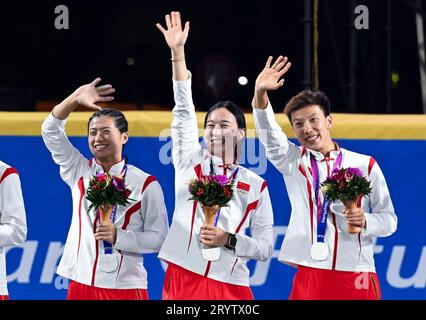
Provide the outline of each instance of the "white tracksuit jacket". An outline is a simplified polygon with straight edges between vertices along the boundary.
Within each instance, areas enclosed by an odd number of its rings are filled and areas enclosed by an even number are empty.
[[[332,151],[328,160],[321,153],[297,146],[290,142],[276,121],[271,104],[264,110],[253,108],[256,127],[260,141],[265,147],[268,159],[283,175],[292,209],[288,227],[279,256],[279,261],[293,266],[300,265],[322,269],[358,272],[375,272],[373,253],[375,237],[385,237],[391,235],[397,229],[397,220],[384,176],[377,162],[371,157],[346,150],[342,148],[338,151]],[[311,259],[310,251],[312,243],[316,241],[317,226],[315,194],[312,184],[312,178],[310,156],[311,152],[317,161],[321,183],[332,172],[334,163],[340,151],[342,152],[342,168],[352,167],[359,168],[362,172],[372,183],[372,193],[367,197],[363,197],[361,205],[366,213],[366,226],[359,235],[347,234],[347,224],[342,214],[344,207],[340,201],[334,204],[334,212],[329,213],[326,228],[325,241],[329,249],[328,260],[318,261]]]
[[[164,260],[171,262],[195,273],[226,283],[238,285],[249,286],[249,271],[246,264],[249,259],[266,260],[271,257],[273,249],[273,214],[268,189],[264,180],[253,172],[241,166],[236,177],[234,198],[230,201],[229,206],[221,208],[220,216],[217,227],[231,233],[236,233],[237,240],[236,251],[221,247],[221,256],[218,261],[208,262],[203,259],[201,251],[202,246],[199,236],[200,228],[204,223],[204,215],[200,205],[188,200],[191,195],[187,189],[189,180],[201,174],[206,175],[210,174],[210,164],[212,160],[215,173],[230,176],[238,165],[233,165],[231,170],[224,172],[222,159],[211,155],[199,144],[199,134],[195,110],[191,94],[191,79],[183,81],[173,81],[175,104],[172,123],[173,157],[175,172],[175,209],[171,226],[160,252],[159,257]],[[251,237],[244,234],[250,229]]]
[[[0,161],[0,295],[8,295],[6,275],[5,248],[23,243],[26,239],[27,231],[26,217],[24,203],[21,189],[21,185],[18,173],[15,169]]]
[[[71,189],[73,206],[72,219],[62,258],[57,269],[57,274],[80,283],[102,288],[121,289],[147,289],[147,273],[143,263],[143,254],[158,252],[167,233],[168,227],[167,216],[162,189],[154,177],[131,165],[127,164],[126,183],[132,192],[129,197],[136,200],[125,206],[118,206],[114,223],[117,228],[117,238],[113,250],[113,254],[117,255],[119,260],[119,266],[115,272],[103,272],[99,266],[100,255],[104,254],[104,248],[103,241],[97,241],[94,236],[94,231],[99,224],[99,220],[93,209],[88,212],[90,202],[85,198],[89,180],[94,175],[105,171],[94,159],[89,160],[83,157],[67,138],[65,131],[66,120],[61,121],[50,114],[42,124],[42,137],[54,160],[60,167],[60,173],[62,178]],[[109,172],[117,177],[121,172],[125,164],[124,160],[112,166]],[[61,211],[51,214],[66,214]]]

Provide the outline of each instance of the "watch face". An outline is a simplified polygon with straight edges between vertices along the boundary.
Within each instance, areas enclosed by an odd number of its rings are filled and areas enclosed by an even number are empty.
[[[231,247],[235,247],[237,242],[237,240],[235,236],[236,235],[231,235],[229,238],[229,244]]]

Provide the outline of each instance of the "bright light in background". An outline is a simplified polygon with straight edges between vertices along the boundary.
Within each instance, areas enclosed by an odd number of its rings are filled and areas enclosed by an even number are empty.
[[[134,58],[130,57],[126,60],[127,65],[130,66],[134,65],[135,61]]]
[[[239,84],[245,86],[243,85],[247,85],[248,81],[248,80],[245,76],[241,76],[238,78],[238,82]]]
[[[399,73],[397,71],[393,71],[391,75],[391,79],[393,87],[395,87],[399,85],[400,77]]]

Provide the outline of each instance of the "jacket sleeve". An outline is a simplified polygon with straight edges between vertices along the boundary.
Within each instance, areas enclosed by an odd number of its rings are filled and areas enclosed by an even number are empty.
[[[280,126],[277,124],[275,116],[271,105],[269,101],[267,108],[263,110],[257,108],[253,108],[253,113],[255,125],[259,139],[263,146],[265,147],[268,160],[276,167],[279,172],[286,175],[290,174],[295,160],[301,157],[301,152],[299,148],[291,142],[290,142]]]
[[[0,184],[0,247],[4,247],[16,245],[23,243],[26,239],[27,233],[26,215],[19,176],[16,172],[8,175]]]
[[[173,150],[172,152],[174,165],[176,169],[184,168],[196,161],[194,157],[200,154],[201,150],[201,146],[199,142],[199,132],[195,109],[192,99],[191,84],[191,74],[189,74],[189,80],[179,81],[173,80],[173,85],[175,105],[172,112],[173,118],[171,125],[171,129]]]
[[[155,182],[150,183],[143,193],[141,201],[141,208],[139,213],[142,220],[142,227],[138,230],[124,230],[120,228],[117,228],[117,235],[116,242],[114,246],[114,249],[143,254],[159,252],[159,251],[168,231],[168,222],[167,213],[164,200],[163,192],[160,185],[156,180]]]
[[[366,228],[363,229],[363,235],[367,237],[385,237],[394,233],[397,228],[397,219],[386,182],[385,178],[378,164],[376,162],[371,169],[370,179],[372,187],[372,193],[369,195],[371,212],[365,214],[366,218]]]
[[[65,132],[65,125],[67,120],[60,120],[55,118],[51,112],[42,125],[42,137],[46,146],[51,153],[54,162],[60,166],[60,173],[63,180],[71,187],[75,184],[78,179],[83,175],[83,171],[86,166],[88,166],[88,160],[80,154],[80,153],[69,141]]]
[[[273,252],[273,213],[268,188],[266,187],[261,193],[257,207],[251,217],[250,228],[251,237],[243,234],[236,234],[237,242],[235,250],[235,256],[264,261],[270,258]]]

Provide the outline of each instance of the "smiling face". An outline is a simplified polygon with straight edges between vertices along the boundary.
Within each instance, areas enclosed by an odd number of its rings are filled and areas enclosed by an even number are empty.
[[[122,157],[122,150],[123,146],[128,140],[128,132],[121,133],[116,126],[113,118],[109,116],[99,116],[92,119],[89,125],[88,138],[89,147],[93,155],[98,162],[108,164],[113,164],[121,161]]]
[[[236,144],[245,137],[245,129],[239,129],[236,118],[230,111],[223,107],[220,108],[216,109],[209,114],[206,124],[204,134],[204,142],[211,154],[222,158],[225,163],[230,163],[234,162]]]
[[[291,113],[292,126],[295,135],[300,143],[309,149],[320,152],[325,156],[329,151],[334,150],[335,147],[330,135],[330,130],[332,126],[332,116],[326,116],[321,108],[317,105],[311,105],[302,108]]]

